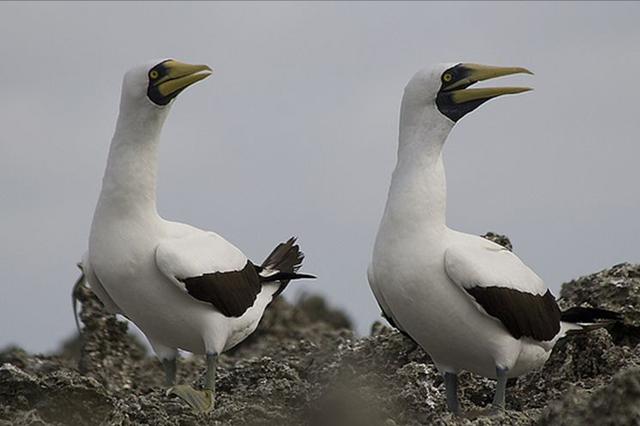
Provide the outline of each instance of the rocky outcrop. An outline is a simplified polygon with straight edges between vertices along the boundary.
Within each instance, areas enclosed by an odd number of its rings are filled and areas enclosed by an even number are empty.
[[[640,303],[640,265],[621,264],[607,270],[566,283],[561,292],[563,306],[575,305],[594,306],[620,311],[625,314],[625,323],[587,333],[570,336],[560,341],[544,368],[509,382],[506,412],[488,417],[481,411],[492,399],[495,382],[466,373],[460,375],[460,398],[468,418],[454,418],[445,410],[442,379],[424,351],[400,333],[380,323],[373,324],[371,336],[359,337],[351,331],[349,318],[341,312],[330,309],[320,297],[305,298],[293,305],[280,298],[272,304],[254,335],[234,350],[220,357],[215,411],[205,416],[194,415],[180,400],[165,395],[160,365],[127,330],[127,324],[106,313],[90,291],[81,288],[83,340],[66,346],[67,350],[53,356],[31,355],[17,348],[8,348],[0,354],[0,425],[131,425],[138,424],[161,425],[305,425],[316,426],[365,425],[440,425],[459,424],[496,425],[500,424],[529,425],[640,424],[640,347],[637,339]],[[198,357],[185,357],[179,361],[179,381],[198,384],[204,371],[203,361]],[[70,348],[80,346],[80,364]]]

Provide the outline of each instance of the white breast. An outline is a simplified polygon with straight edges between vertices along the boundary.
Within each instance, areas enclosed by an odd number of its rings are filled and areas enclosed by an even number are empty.
[[[444,253],[447,243],[446,237],[436,244],[429,238],[422,238],[418,235],[408,239],[400,239],[392,235],[385,236],[385,229],[381,228],[372,263],[372,284],[383,297],[398,324],[427,351],[441,370],[450,372],[466,370],[488,377],[494,377],[496,362],[514,370],[523,347],[522,341],[512,337],[498,320],[480,312],[467,294],[449,279],[444,268]],[[526,357],[539,359],[539,351],[536,347],[530,349],[536,354]]]

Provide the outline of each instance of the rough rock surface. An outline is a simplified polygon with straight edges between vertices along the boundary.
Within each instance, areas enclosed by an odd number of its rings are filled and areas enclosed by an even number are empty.
[[[303,425],[318,426],[365,425],[525,425],[640,424],[640,346],[638,342],[638,310],[640,306],[640,266],[625,264],[564,284],[561,294],[564,306],[579,304],[623,311],[626,315],[625,324],[568,337],[560,341],[542,370],[533,372],[511,382],[507,394],[507,411],[489,417],[480,411],[491,401],[494,385],[493,381],[465,373],[460,375],[460,396],[463,409],[470,414],[465,418],[453,418],[445,409],[442,380],[426,354],[409,339],[380,323],[374,323],[370,336],[359,338],[351,331],[349,319],[340,312],[329,309],[321,298],[306,298],[293,305],[280,298],[272,304],[254,335],[234,350],[221,356],[218,372],[216,407],[209,415],[194,415],[179,399],[165,396],[160,365],[127,330],[127,324],[106,313],[88,289],[80,289],[84,335],[82,341],[70,343],[57,355],[30,355],[18,348],[8,348],[0,353],[0,425],[254,425]],[[204,371],[204,362],[200,357],[183,357],[179,363],[179,382],[198,384]]]
[[[623,340],[630,346],[634,346],[640,342],[640,264],[621,263],[605,270],[573,280],[563,286],[560,295],[560,307],[577,306],[598,307],[622,313],[624,317],[624,323],[618,325],[610,330],[617,344],[621,344]]]
[[[492,232],[489,232],[483,235],[482,236],[482,237],[491,241],[497,244],[501,245],[510,251],[513,251],[513,246],[510,240],[507,236],[500,234]]]

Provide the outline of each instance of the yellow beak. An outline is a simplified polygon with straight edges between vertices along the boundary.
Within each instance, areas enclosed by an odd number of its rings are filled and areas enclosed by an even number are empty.
[[[163,63],[168,71],[166,75],[161,81],[157,83],[158,92],[163,96],[169,96],[184,89],[189,86],[197,82],[206,78],[212,74],[212,69],[206,65],[192,65],[173,60],[169,60]]]
[[[477,64],[461,64],[461,68],[465,71],[465,75],[448,85],[445,84],[442,91],[450,93],[451,101],[458,104],[471,101],[483,99],[490,99],[501,95],[522,93],[533,89],[526,87],[507,87],[485,88],[478,88],[468,89],[467,87],[478,82],[503,76],[522,73],[527,74],[534,74],[526,68],[518,67],[503,67],[489,66]]]

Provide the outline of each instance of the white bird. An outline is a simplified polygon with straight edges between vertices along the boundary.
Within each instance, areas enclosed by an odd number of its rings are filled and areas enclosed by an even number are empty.
[[[392,176],[387,203],[376,239],[368,275],[370,286],[387,320],[424,348],[444,376],[448,409],[458,414],[457,375],[462,369],[497,380],[494,408],[504,409],[506,380],[541,366],[547,359],[555,342],[569,330],[582,328],[578,323],[617,318],[617,314],[599,309],[573,308],[562,313],[553,296],[539,277],[514,254],[499,245],[482,238],[450,229],[445,222],[446,191],[442,149],[449,133],[459,119],[485,102],[500,95],[520,93],[531,89],[518,87],[486,88],[467,88],[476,82],[510,74],[531,72],[523,68],[494,67],[463,63],[439,65],[420,71],[411,79],[405,89],[401,108],[397,164]]]
[[[204,390],[199,391],[185,385],[175,386],[170,390],[184,399],[197,411],[204,412],[213,409],[217,356],[243,340],[255,330],[267,305],[284,289],[290,279],[314,277],[296,273],[304,258],[293,238],[277,246],[260,266],[255,265],[236,247],[214,232],[207,232],[185,224],[165,220],[159,216],[156,207],[156,185],[157,153],[161,129],[176,96],[187,87],[211,75],[211,69],[204,65],[190,65],[170,59],[133,68],[125,74],[116,129],[112,141],[101,191],[90,232],[89,249],[82,262],[82,269],[90,286],[110,312],[122,314],[135,323],[144,333],[163,364],[168,385],[175,385],[177,349],[207,356],[207,369]]]

